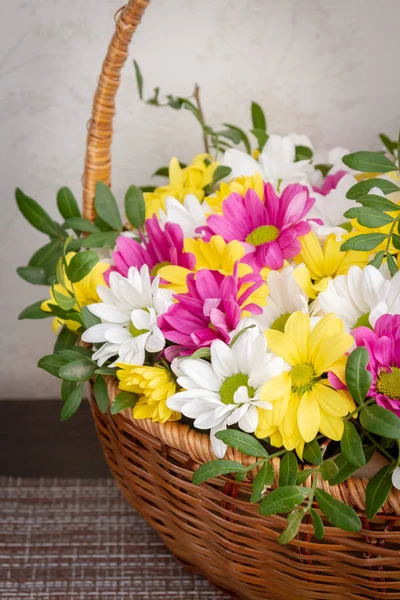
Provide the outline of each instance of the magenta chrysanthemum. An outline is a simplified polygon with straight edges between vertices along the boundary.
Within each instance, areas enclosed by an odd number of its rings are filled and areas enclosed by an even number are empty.
[[[195,274],[189,274],[186,279],[188,292],[174,295],[176,303],[169,307],[168,311],[159,318],[158,324],[166,339],[175,344],[164,351],[169,360],[178,355],[191,355],[197,348],[210,346],[213,340],[220,339],[226,343],[230,342],[229,335],[237,326],[244,310],[254,314],[260,314],[262,309],[254,300],[252,296],[264,283],[261,277],[253,272],[242,277],[237,276],[237,264],[233,275],[225,276],[217,271],[202,269]]]
[[[200,229],[207,240],[213,235],[221,235],[227,243],[235,239],[242,242],[246,250],[246,255],[243,261],[248,263],[254,269],[260,270],[264,267],[279,269],[283,266],[284,260],[292,258],[300,252],[302,246],[297,238],[308,233],[311,227],[307,221],[303,220],[316,200],[309,197],[308,189],[304,186],[297,184],[288,185],[279,197],[271,184],[267,183],[264,186],[264,201],[260,199],[255,190],[249,189],[243,197],[237,193],[233,193],[224,200],[222,207],[223,215],[210,215],[207,220],[207,226]]]
[[[371,372],[373,379],[368,395],[376,399],[377,404],[393,412],[400,417],[400,315],[383,315],[376,322],[374,331],[364,326],[356,328],[352,333],[357,345],[365,347],[369,353],[369,363],[367,368]]]
[[[145,225],[145,229],[147,236],[142,238],[142,244],[126,236],[119,236],[116,243],[117,249],[113,254],[114,265],[104,275],[107,285],[110,272],[117,271],[126,278],[129,268],[133,266],[139,269],[144,265],[148,265],[151,275],[155,276],[158,268],[167,264],[178,265],[188,269],[193,269],[195,262],[195,258],[193,254],[184,252],[183,246],[184,240],[184,235],[180,225],[167,222],[163,230],[155,214],[152,218],[146,220]]]
[[[325,196],[329,194],[329,192],[336,188],[339,182],[347,173],[345,170],[340,170],[335,173],[326,176],[320,188],[313,186],[313,190],[318,193]]]

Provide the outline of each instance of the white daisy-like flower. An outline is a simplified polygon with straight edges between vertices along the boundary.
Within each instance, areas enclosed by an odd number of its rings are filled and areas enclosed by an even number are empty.
[[[194,237],[197,228],[206,224],[206,215],[213,212],[209,205],[205,201],[201,203],[194,194],[187,194],[184,199],[183,204],[172,196],[168,196],[165,201],[165,211],[159,210],[159,219],[163,225],[169,222],[180,225],[185,237]]]
[[[302,288],[299,282],[305,282],[308,276],[306,267],[303,264],[296,267],[290,266],[285,267],[282,271],[272,271],[268,274],[266,283],[268,288],[267,304],[263,309],[262,314],[253,317],[262,331],[272,328],[283,332],[287,320],[292,313],[298,311],[308,313],[308,304],[309,298]]]
[[[241,430],[251,433],[256,430],[258,423],[258,408],[272,410],[271,403],[260,400],[260,389],[263,384],[283,372],[285,365],[283,360],[267,351],[265,336],[260,333],[254,321],[247,320],[247,326],[251,323],[254,327],[243,332],[230,347],[219,339],[211,343],[211,364],[205,360],[188,358],[180,361],[178,383],[184,390],[173,395],[167,401],[167,405],[170,409],[175,410],[194,420],[194,427],[209,431],[213,449],[217,457],[222,458],[225,454],[227,446],[215,437],[215,433],[237,423]]]
[[[370,324],[373,328],[378,318],[385,314],[400,314],[400,271],[391,279],[386,279],[382,272],[371,265],[367,265],[363,270],[357,266],[352,266],[346,275],[340,275],[329,281],[327,289],[319,294],[316,302],[324,314],[333,313],[343,321],[347,331],[359,326]]]
[[[342,225],[350,221],[348,218],[344,217],[344,213],[350,208],[362,205],[351,203],[346,196],[349,189],[357,183],[356,179],[348,173],[341,178],[334,189],[332,189],[325,195],[313,191],[312,196],[317,200],[307,215],[307,219],[320,219],[325,224],[321,225],[312,221],[311,222],[313,229],[320,240],[324,240],[332,233],[336,235],[337,241],[341,241],[342,237],[347,231]]]
[[[144,264],[139,271],[135,266],[129,269],[127,278],[116,272],[111,272],[109,280],[109,288],[100,285],[97,290],[102,302],[87,306],[91,312],[102,320],[102,324],[97,324],[89,328],[82,336],[83,341],[94,344],[104,343],[93,355],[93,359],[101,366],[109,359],[117,357],[110,367],[119,362],[138,365],[143,365],[146,351],[151,353],[159,352],[164,348],[165,340],[163,335],[157,324],[158,316],[166,311],[172,302],[172,295],[169,290],[159,289],[159,277],[155,277],[152,282],[149,273],[148,266]]]
[[[392,483],[395,488],[399,490],[400,490],[400,467],[396,467],[392,474]]]
[[[270,182],[275,185],[282,181],[286,184],[296,182],[304,182],[313,170],[310,160],[302,160],[295,162],[296,147],[295,134],[283,137],[278,135],[270,135],[264,147],[257,160],[244,152],[234,149],[230,149],[225,152],[222,163],[232,169],[229,178],[234,178],[253,175],[257,172],[261,173],[263,179]],[[299,136],[303,142],[309,140],[304,136]]]

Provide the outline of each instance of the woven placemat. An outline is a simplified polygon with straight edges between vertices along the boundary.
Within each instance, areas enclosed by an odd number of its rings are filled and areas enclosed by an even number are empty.
[[[0,483],[0,600],[123,600],[229,600],[229,596],[217,591],[205,579],[189,572],[179,565],[155,533],[125,501],[112,479],[31,479],[2,477]]]

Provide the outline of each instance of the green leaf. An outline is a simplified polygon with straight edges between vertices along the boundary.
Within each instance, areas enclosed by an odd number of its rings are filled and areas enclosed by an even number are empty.
[[[305,445],[303,455],[303,459],[313,465],[318,465],[322,464],[323,460],[322,452],[317,440],[313,440],[313,441]]]
[[[368,264],[375,267],[377,269],[379,269],[382,263],[383,259],[385,255],[385,251],[384,250],[380,250],[375,256]]]
[[[115,231],[121,232],[123,228],[121,219],[116,200],[109,187],[104,183],[99,181],[96,183],[95,202],[95,209],[100,218]]]
[[[296,146],[295,149],[295,162],[303,160],[309,160],[313,157],[313,153],[312,149],[306,146]]]
[[[369,251],[374,249],[387,239],[387,235],[379,233],[369,233],[355,236],[348,239],[341,245],[340,250],[343,252],[350,250],[363,251]]]
[[[76,302],[75,298],[72,297],[68,295],[63,294],[58,291],[57,290],[55,286],[53,286],[52,289],[53,295],[56,302],[62,309],[68,311],[72,309],[75,306]]]
[[[40,248],[34,253],[29,261],[29,266],[43,268],[47,276],[54,275],[58,261],[63,252],[63,240],[55,239]]]
[[[143,100],[143,79],[141,71],[139,66],[135,59],[134,61],[133,59],[133,63],[135,71],[138,93],[140,100]]]
[[[110,376],[115,376],[116,374],[117,368],[115,367],[99,367],[95,372],[96,374]]]
[[[371,433],[391,439],[400,439],[400,418],[398,417],[392,412],[378,405],[370,405],[362,408],[360,415],[360,421],[362,426]]]
[[[342,453],[351,464],[359,468],[365,465],[365,457],[360,436],[355,427],[349,420],[345,424],[343,436],[340,443]]]
[[[56,342],[54,346],[54,353],[57,353],[63,350],[73,347],[76,343],[78,338],[77,334],[70,330],[64,326],[61,330],[57,337]]]
[[[400,237],[398,234],[392,233],[392,237],[391,240],[395,249],[400,250]]]
[[[67,187],[62,187],[57,194],[57,206],[60,213],[64,219],[74,218],[75,217],[80,218],[80,210],[76,200],[71,190]]]
[[[213,184],[215,184],[226,177],[232,172],[232,168],[223,165],[219,165],[215,170],[213,176]]]
[[[260,504],[259,509],[260,514],[264,516],[268,516],[280,513],[287,513],[303,502],[304,498],[301,488],[292,485],[290,486],[281,487],[272,491],[266,496],[263,499]]]
[[[252,101],[251,108],[251,115],[253,128],[261,130],[266,133],[267,127],[265,115],[260,105]]]
[[[258,144],[258,148],[261,152],[264,147],[268,139],[268,135],[265,131],[261,129],[254,128],[250,130],[251,132],[257,140]]]
[[[193,353],[190,357],[191,359],[200,358],[207,359],[211,359],[211,352],[209,347],[203,347],[205,348],[200,348]]]
[[[137,229],[142,228],[145,222],[145,216],[146,208],[143,193],[137,186],[131,185],[128,189],[125,195],[125,209],[126,215],[130,223]]]
[[[329,459],[326,459],[322,464],[320,468],[320,472],[323,479],[324,480],[328,480],[335,476],[338,472],[338,468],[336,464],[333,460]]]
[[[65,367],[66,362],[63,358],[57,355],[53,354],[51,355],[47,355],[41,358],[38,362],[38,367],[46,371],[52,375],[56,377],[60,377],[59,371],[64,365]]]
[[[216,433],[216,438],[221,440],[229,446],[237,449],[244,454],[254,457],[266,458],[269,456],[268,453],[258,440],[251,435],[239,430],[227,429]]]
[[[318,164],[314,165],[315,169],[320,171],[324,178],[327,176],[333,165],[331,164]]]
[[[86,237],[81,239],[81,246],[87,248],[101,248],[105,247],[110,248],[114,248],[119,234],[113,231],[109,231],[107,232],[96,232],[92,233]]]
[[[60,420],[64,421],[68,419],[76,412],[80,405],[82,401],[83,395],[83,391],[84,387],[83,384],[79,384],[71,393],[68,398],[65,402],[62,408],[61,413]]]
[[[345,212],[344,215],[347,218],[356,218],[361,225],[370,228],[374,228],[381,227],[393,222],[394,218],[387,214],[369,206],[365,206],[357,208],[352,208]]]
[[[79,352],[79,347],[77,346],[73,346],[75,347],[69,347],[63,348],[58,351],[58,354],[68,362],[71,362],[82,358],[83,355]],[[85,357],[91,359],[91,352],[90,355]]]
[[[17,270],[18,275],[23,279],[28,282],[37,285],[47,285],[47,276],[46,272],[44,268],[27,266],[25,267],[18,267]]]
[[[94,394],[98,408],[104,414],[107,410],[109,402],[107,386],[102,376],[98,376],[95,380],[94,385]]]
[[[263,495],[264,488],[271,485],[274,481],[274,471],[272,465],[270,461],[266,461],[262,466],[253,481],[252,486],[252,494],[250,498],[250,502],[255,503],[260,501]]]
[[[344,164],[354,170],[362,172],[379,173],[384,173],[396,170],[396,166],[381,153],[364,151],[353,153],[344,156],[342,160]]]
[[[392,487],[392,477],[391,473],[392,469],[392,465],[388,464],[381,469],[369,482],[366,489],[366,512],[368,519],[372,519],[386,501]]]
[[[50,313],[42,310],[41,307],[43,300],[40,300],[30,305],[23,310],[18,316],[18,320],[29,319],[41,319],[50,317],[51,315]]]
[[[225,123],[223,123],[224,126],[229,128],[238,133],[240,137],[240,141],[242,141],[245,147],[248,154],[251,154],[251,148],[249,140],[246,134],[243,130],[236,126],[231,124]]]
[[[357,347],[350,355],[346,363],[345,376],[347,388],[355,402],[360,405],[362,404],[369,391],[372,381],[372,375],[366,368],[369,362],[369,353],[365,347]]]
[[[296,536],[298,532],[303,518],[305,513],[304,509],[299,509],[294,511],[288,515],[288,524],[277,540],[280,545],[283,545],[288,543]]]
[[[114,415],[127,408],[133,407],[137,403],[138,399],[137,394],[125,391],[120,391],[115,397],[110,409],[111,414]]]
[[[355,532],[360,530],[362,525],[360,520],[353,508],[335,499],[329,494],[323,490],[317,488],[315,492],[315,497],[321,510],[329,522],[335,527],[341,528],[346,531]]]
[[[298,464],[297,459],[295,455],[292,451],[288,451],[283,457],[280,461],[279,480],[279,486],[282,487],[289,485],[295,485],[297,480],[298,470]]]
[[[296,480],[296,485],[300,485],[306,481],[311,475],[319,470],[319,468],[318,467],[314,467],[308,469],[304,468],[298,472],[298,474]]]
[[[94,223],[98,228],[100,231],[104,232],[113,231],[113,228],[111,227],[106,223],[97,215],[95,219]]]
[[[395,192],[400,191],[399,187],[390,181],[380,178],[375,178],[371,179],[367,179],[359,182],[350,188],[347,193],[347,198],[354,200],[358,200],[366,195],[372,189],[376,187],[383,191],[385,195]]]
[[[357,200],[365,207],[371,207],[378,210],[394,212],[395,211],[400,211],[400,206],[391,201],[384,197],[372,194],[368,194]]]
[[[316,539],[322,539],[324,536],[324,526],[322,520],[320,516],[315,509],[311,508],[310,509],[310,513],[314,530],[314,535]]]
[[[71,320],[76,322],[82,325],[82,321],[81,314],[76,311],[66,311],[62,309],[57,305],[52,303],[48,303],[47,307],[52,315],[64,320]]]
[[[214,460],[200,466],[193,474],[192,481],[195,484],[200,484],[210,479],[223,475],[242,472],[246,470],[244,466],[239,462],[228,460]]]
[[[332,477],[329,482],[332,485],[338,485],[348,479],[359,467],[352,464],[347,460],[343,453],[341,453],[335,457],[334,461],[338,468],[337,474]],[[372,456],[374,449],[373,445],[370,447],[365,449],[364,451],[366,462],[367,464]]]
[[[65,220],[64,226],[68,229],[72,229],[79,232],[92,233],[100,231],[98,227],[93,223],[86,219],[81,217],[70,217]]]
[[[34,200],[27,196],[17,187],[15,194],[18,207],[23,216],[25,217],[32,226],[51,237],[60,237],[60,227],[56,224],[54,222],[45,210]]]
[[[397,264],[392,254],[388,253],[387,256],[387,263],[390,273],[392,276],[392,277],[397,273],[398,269]]]
[[[87,358],[83,357],[73,361],[66,364],[60,368],[59,372],[59,376],[70,381],[81,382],[85,381],[91,378],[94,374],[97,368],[97,364]]]
[[[61,396],[63,401],[66,402],[71,393],[75,390],[78,384],[75,382],[68,381],[66,380],[62,380],[61,387]]]
[[[379,134],[379,136],[383,144],[389,152],[389,153],[393,155],[395,150],[397,150],[397,142],[392,141],[387,135],[383,134]]]
[[[228,139],[234,143],[236,145],[240,143],[241,139],[241,137],[239,133],[233,129],[228,129],[226,130],[222,130],[215,132],[218,137],[224,137]]]
[[[88,329],[94,325],[99,324],[101,321],[98,317],[91,313],[88,307],[82,307],[81,311],[81,315],[83,323],[85,329]]]
[[[71,260],[67,268],[67,272],[68,278],[72,283],[76,283],[80,281],[90,273],[94,266],[98,263],[99,259],[98,255],[94,251],[89,250],[81,252],[74,255]]]

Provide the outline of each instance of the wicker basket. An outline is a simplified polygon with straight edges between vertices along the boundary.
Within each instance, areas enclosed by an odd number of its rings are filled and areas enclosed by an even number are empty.
[[[323,541],[313,539],[311,523],[302,524],[299,535],[288,545],[281,547],[275,542],[286,520],[281,516],[261,517],[257,512],[257,507],[249,503],[250,482],[240,483],[221,477],[199,487],[191,483],[192,471],[201,463],[214,458],[208,436],[197,432],[183,424],[172,422],[162,425],[146,421],[133,421],[129,409],[115,416],[101,414],[91,399],[92,409],[102,447],[112,473],[127,499],[159,534],[170,550],[185,564],[207,576],[214,584],[245,600],[363,600],[400,600],[400,492],[393,490],[381,513],[370,522],[363,515],[366,480],[355,478],[331,489],[328,483],[321,481],[319,485],[358,510],[364,527],[359,533],[346,533],[327,524]],[[94,219],[93,201],[95,184],[98,179],[110,185],[112,124],[121,69],[126,59],[129,43],[149,0],[131,0],[117,15],[115,32],[106,55],[94,100],[92,115],[88,133],[83,199],[85,217]],[[227,457],[250,465],[252,460],[229,448]],[[116,381],[108,378],[109,399],[113,399],[117,391]],[[279,459],[274,460],[275,475],[279,470]]]

